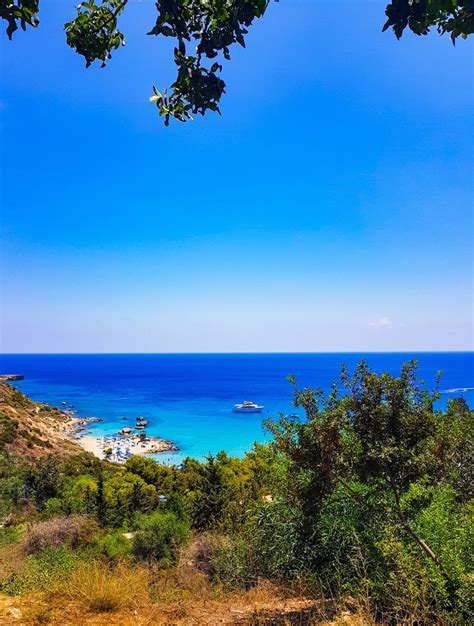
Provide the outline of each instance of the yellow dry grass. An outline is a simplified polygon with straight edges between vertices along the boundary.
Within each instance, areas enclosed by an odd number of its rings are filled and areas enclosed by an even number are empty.
[[[230,593],[215,587],[204,574],[180,566],[175,571],[164,571],[157,568],[121,563],[113,568],[100,561],[92,561],[79,567],[64,581],[61,589],[55,586],[49,593],[38,593],[15,597],[0,596],[0,624],[29,626],[48,625],[74,626],[78,624],[97,626],[210,626],[220,624],[247,626],[313,626],[319,625],[344,626],[364,626],[370,624],[363,616],[363,612],[333,614],[334,607],[263,580],[250,590]]]
[[[87,610],[98,613],[117,611],[126,608],[138,608],[149,603],[149,572],[146,568],[137,566],[133,567],[123,562],[112,568],[98,561],[93,561],[82,565],[72,573],[66,589],[66,594],[69,599],[80,602]]]
[[[268,599],[263,606],[259,603],[252,605],[246,595],[204,601],[199,598],[164,603],[158,602],[145,604],[139,608],[132,609],[122,608],[117,610],[100,613],[90,610],[80,602],[67,600],[64,596],[47,596],[38,593],[33,597],[9,598],[0,596],[0,624],[31,626],[46,624],[53,626],[71,626],[80,624],[95,626],[211,626],[219,624],[241,626],[368,626],[369,622],[356,615],[341,615],[330,622],[320,615],[318,607],[313,601],[301,599],[285,600],[278,598]]]
[[[25,556],[24,550],[22,545],[18,543],[0,547],[0,582],[21,569]]]

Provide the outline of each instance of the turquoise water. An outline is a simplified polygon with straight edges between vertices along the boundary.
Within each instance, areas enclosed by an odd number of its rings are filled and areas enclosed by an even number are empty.
[[[94,416],[103,418],[104,422],[94,426],[90,433],[98,436],[115,433],[126,425],[133,426],[138,415],[143,415],[150,423],[146,430],[148,434],[173,440],[180,448],[179,452],[159,455],[159,459],[168,462],[178,462],[185,456],[200,458],[223,449],[234,455],[242,455],[256,441],[264,441],[266,437],[262,427],[263,418],[278,417],[278,412],[293,413],[291,398],[292,389],[285,377],[292,372],[302,385],[318,386],[326,390],[338,375],[342,361],[352,368],[364,357],[376,371],[398,372],[403,361],[414,358],[419,359],[419,373],[428,386],[432,385],[437,371],[444,370],[441,389],[446,390],[439,404],[444,405],[447,398],[462,395],[474,407],[474,352],[450,353],[291,354],[269,354],[89,355],[1,355],[0,372],[24,374],[25,380],[14,384],[33,399],[61,407],[62,401],[74,406],[83,417]],[[232,414],[233,404],[249,399],[265,405],[263,414]]]

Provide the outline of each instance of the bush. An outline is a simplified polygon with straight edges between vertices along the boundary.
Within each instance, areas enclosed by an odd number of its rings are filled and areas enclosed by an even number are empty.
[[[212,579],[216,573],[213,561],[215,555],[223,546],[228,544],[228,538],[224,535],[213,533],[200,533],[194,535],[186,547],[181,553],[178,568],[181,572],[186,570],[205,575],[207,578]]]
[[[10,526],[4,526],[0,527],[0,548],[16,543],[20,540],[25,530],[24,525],[14,525]]]
[[[98,525],[94,520],[88,517],[79,515],[74,515],[68,517],[56,518],[35,524],[28,531],[24,541],[24,548],[27,554],[37,554],[46,548],[67,545],[74,548],[91,543],[98,531]]]
[[[255,509],[252,515],[239,533],[217,547],[212,556],[212,563],[217,577],[227,588],[250,587],[259,579],[263,577],[275,580],[293,581],[297,575],[305,572],[307,566],[302,554],[300,521],[298,515],[284,503],[264,503]]]
[[[125,560],[132,554],[132,545],[130,540],[125,537],[121,531],[111,531],[99,537],[96,542],[96,549],[100,554],[105,556],[112,561]]]
[[[112,465],[106,465],[104,462],[87,452],[81,452],[62,460],[62,471],[65,476],[74,477],[85,475],[92,477],[98,481],[103,477],[105,472],[109,475],[120,471],[120,469]]]
[[[392,610],[398,618],[407,618],[414,615],[429,615],[433,621],[441,616],[449,623],[450,619],[458,623],[468,623],[474,611],[472,588],[472,575],[474,547],[474,520],[472,504],[463,505],[456,499],[454,489],[448,485],[429,486],[421,482],[412,484],[402,501],[402,507],[414,518],[417,530],[437,553],[443,564],[444,572],[422,554],[410,538],[387,527],[384,538],[380,543],[387,565],[387,575],[377,594],[378,605]]]
[[[0,413],[0,449],[2,449],[8,444],[12,443],[15,439],[17,431],[18,425],[18,421],[10,418],[9,416],[3,413]]]
[[[152,485],[157,489],[158,493],[169,493],[173,488],[176,472],[175,468],[158,464],[153,459],[135,455],[127,460],[125,466],[128,471],[141,477],[147,484]]]
[[[232,538],[228,538],[215,546],[211,554],[210,561],[214,578],[220,582],[227,589],[248,588],[254,584],[257,578],[254,575],[254,571],[249,562],[249,547],[241,536],[237,536]]]
[[[59,498],[54,497],[49,499],[46,501],[43,513],[43,518],[47,519],[55,517],[59,517],[65,513],[63,504],[63,501]]]
[[[68,592],[69,597],[84,603],[89,610],[96,612],[109,612],[118,610],[124,607],[136,606],[148,601],[148,589],[149,581],[148,572],[142,568],[131,568],[122,563],[112,569],[97,561],[93,561],[83,565],[75,571],[71,577]]]
[[[58,548],[47,548],[37,555],[31,555],[22,562],[20,553],[16,555],[18,561],[15,568],[0,583],[0,591],[9,595],[17,595],[31,591],[53,590],[55,586],[61,586],[74,568],[78,566],[82,557],[80,553],[73,551],[69,546],[62,546]]]
[[[165,512],[157,511],[147,516],[143,516],[140,520],[140,529],[136,534],[133,541],[133,549],[134,553],[139,559],[147,561],[155,560],[162,561],[166,564],[171,564],[176,561],[180,547],[188,540],[190,530],[188,524],[171,512]]]

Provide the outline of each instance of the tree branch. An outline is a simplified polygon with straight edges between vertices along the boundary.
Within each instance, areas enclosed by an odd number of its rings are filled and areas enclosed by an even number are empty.
[[[128,0],[122,0],[113,13],[99,25],[95,31],[93,31],[94,34],[98,33],[101,29],[108,25],[112,20],[116,19],[120,12],[121,12],[128,2]]]
[[[394,495],[396,506],[397,515],[403,527],[428,556],[440,569],[443,574],[449,582],[453,582],[437,556],[427,543],[415,532],[406,519],[401,508],[399,494],[392,475],[389,473],[389,481],[391,489]]]
[[[427,543],[415,532],[406,519],[401,508],[399,494],[392,476],[389,474],[389,479],[390,487],[394,495],[396,506],[397,515],[403,527],[407,532],[423,550],[426,554],[440,569],[443,574],[450,583],[452,580],[437,556]],[[364,497],[357,492],[345,481],[342,478],[338,477],[336,479],[338,483],[342,485],[353,498],[365,506],[368,505]]]

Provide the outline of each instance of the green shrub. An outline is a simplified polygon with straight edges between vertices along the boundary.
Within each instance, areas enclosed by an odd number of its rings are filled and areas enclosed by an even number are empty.
[[[389,544],[389,583],[384,592],[393,604],[393,597],[397,598],[398,605],[408,602],[408,608],[415,601],[436,614],[443,614],[447,620],[456,615],[456,620],[467,620],[474,612],[474,598],[472,594],[474,543],[474,509],[472,501],[465,504],[459,502],[454,489],[449,485],[431,485],[421,482],[412,484],[402,500],[402,506],[405,512],[413,517],[415,529],[433,549],[438,556],[443,566],[443,571],[422,553],[406,534],[398,534],[397,540],[383,544],[386,552]],[[401,580],[405,580],[405,585],[401,585]]]
[[[19,391],[15,389],[11,395],[10,403],[16,408],[29,408],[31,404],[31,400],[25,395]]]
[[[43,513],[43,516],[47,519],[60,516],[64,514],[64,502],[60,498],[51,498],[46,501]]]
[[[116,561],[128,559],[132,552],[132,544],[131,540],[125,537],[122,531],[110,531],[103,535],[98,537],[95,546],[96,551],[100,554],[103,555],[112,561]]]
[[[0,548],[16,543],[21,539],[25,531],[25,525],[13,525],[11,526],[0,527]]]
[[[297,571],[305,569],[305,564],[302,560],[301,545],[301,522],[297,511],[282,503],[266,503],[257,508],[253,516],[245,528],[244,535],[247,545],[252,552],[250,560],[256,564],[256,575],[273,579],[278,578],[292,580]]]
[[[254,568],[252,568],[249,558],[249,548],[242,536],[235,536],[224,541],[215,547],[211,554],[210,559],[215,579],[221,583],[225,588],[230,590],[250,587],[256,580]]]
[[[66,458],[61,462],[63,475],[71,477],[77,477],[83,475],[91,476],[98,481],[102,478],[104,478],[104,474],[113,474],[122,471],[118,467],[105,463],[101,460],[87,452],[82,452]]]
[[[81,560],[82,556],[81,552],[74,551],[68,546],[63,546],[56,548],[47,548],[38,554],[27,557],[19,569],[0,582],[0,591],[8,595],[19,595],[31,591],[50,590],[56,585],[60,586],[72,571],[77,567]]]
[[[14,459],[9,455],[0,453],[0,520],[7,518],[14,508],[22,499],[24,495],[24,483],[22,473]],[[0,448],[1,451],[1,443]]]
[[[173,488],[176,475],[176,468],[158,464],[154,459],[136,455],[128,459],[125,466],[128,471],[141,477],[147,483],[154,486],[159,493],[169,494]]]
[[[15,440],[16,435],[18,426],[18,421],[11,418],[6,414],[0,411],[0,449],[3,449],[4,446],[11,443]]]
[[[142,516],[139,522],[139,529],[136,533],[133,542],[133,552],[139,560],[149,561],[155,560],[163,562],[166,566],[176,561],[180,547],[185,544],[189,537],[189,525],[184,520],[180,519],[174,514],[170,512],[165,512],[157,511],[149,515]]]
[[[277,580],[293,581],[299,573],[304,572],[306,568],[302,553],[300,521],[296,512],[283,503],[265,503],[257,507],[241,532],[220,545],[214,550],[211,560],[217,578],[228,588],[246,587],[253,585],[259,578],[267,578]]]

